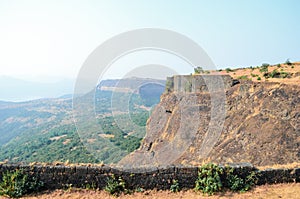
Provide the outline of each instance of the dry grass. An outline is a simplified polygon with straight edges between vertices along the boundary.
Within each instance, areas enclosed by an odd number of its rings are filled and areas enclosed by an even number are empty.
[[[293,162],[295,163],[285,164],[279,164],[266,166],[262,166],[256,167],[260,170],[271,169],[289,169],[300,168],[300,163],[298,162]]]
[[[250,191],[245,193],[237,193],[227,192],[221,193],[211,196],[204,196],[200,193],[192,190],[185,191],[181,191],[178,193],[172,193],[169,191],[146,191],[142,193],[136,193],[129,195],[122,195],[118,197],[124,199],[186,199],[203,199],[201,198],[218,199],[232,198],[239,199],[249,198],[258,199],[270,199],[277,198],[300,199],[300,184],[294,183],[292,184],[288,184],[266,185],[257,187]],[[27,199],[67,199],[71,198],[78,199],[90,199],[94,198],[107,199],[112,199],[118,198],[109,194],[103,191],[99,191],[76,189],[71,189],[69,190],[57,190],[50,192],[45,192],[41,194],[24,197]],[[4,199],[1,196],[0,199]]]
[[[247,78],[254,82],[275,82],[287,84],[300,85],[300,76],[295,75],[296,73],[300,74],[300,62],[295,62],[291,64],[293,65],[282,64],[281,63],[279,68],[277,65],[270,65],[268,68],[268,72],[271,72],[275,70],[275,69],[279,72],[286,72],[291,74],[291,78],[269,78],[267,79],[263,77],[263,73],[261,72],[260,71],[260,66],[259,68],[255,67],[251,68],[247,68],[231,69],[234,70],[230,72],[226,72],[225,69],[218,73],[223,74],[228,74],[234,78],[237,79],[243,76],[247,76]],[[211,74],[214,74],[218,72],[212,70]],[[260,79],[262,80],[257,80],[258,77],[262,78]]]

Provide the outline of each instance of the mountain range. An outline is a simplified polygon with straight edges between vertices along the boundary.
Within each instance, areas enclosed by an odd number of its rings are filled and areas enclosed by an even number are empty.
[[[45,98],[21,102],[14,102],[0,101],[0,161],[17,162],[49,162],[58,161],[81,162],[101,162],[110,163],[119,161],[123,156],[139,147],[141,140],[145,133],[145,126],[152,107],[159,102],[160,96],[164,90],[164,81],[160,80],[133,78],[121,80],[105,80],[98,85],[95,93],[91,92],[82,97],[78,100],[84,102],[88,100],[89,96],[93,96],[94,101],[90,106],[93,110],[92,118],[97,122],[89,120],[82,113],[78,118],[74,118],[74,113],[72,95],[65,95],[58,98]],[[79,129],[79,123],[74,123],[74,119],[84,120],[84,136]],[[104,144],[100,142],[110,143],[112,150],[108,151],[100,147]],[[128,104],[128,110],[118,109],[118,105],[123,104]],[[110,156],[109,153],[121,153],[117,156]],[[101,86],[105,86],[109,90],[101,90]],[[147,85],[151,89],[151,93],[147,92]],[[117,102],[115,106],[112,105],[113,100]],[[113,90],[117,88],[117,92]]]
[[[69,94],[73,92],[74,80],[70,79],[61,79],[51,82],[28,81],[7,76],[0,76],[0,100],[5,101],[13,101],[17,102],[30,100],[42,98],[53,98],[58,97],[62,95]]]

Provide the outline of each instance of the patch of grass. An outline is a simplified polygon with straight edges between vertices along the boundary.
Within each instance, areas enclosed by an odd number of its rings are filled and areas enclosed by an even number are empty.
[[[282,78],[286,78],[290,76],[290,73],[282,71],[281,73],[280,71],[280,77]]]
[[[249,80],[248,75],[245,75],[237,77],[237,79],[245,80]]]

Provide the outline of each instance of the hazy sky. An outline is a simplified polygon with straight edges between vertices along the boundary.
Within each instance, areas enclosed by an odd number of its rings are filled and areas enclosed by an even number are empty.
[[[172,30],[185,35],[197,42],[207,53],[218,67],[230,67],[259,65],[265,62],[272,64],[282,62],[288,58],[292,61],[300,61],[300,1],[296,0],[235,0],[180,1],[170,0],[139,0],[115,1],[111,0],[101,1],[83,0],[79,1],[71,0],[0,0],[0,76],[5,75],[17,77],[34,77],[53,76],[75,78],[81,66],[90,53],[103,42],[115,35],[134,29],[143,28],[160,28]],[[187,72],[182,70],[177,72]]]

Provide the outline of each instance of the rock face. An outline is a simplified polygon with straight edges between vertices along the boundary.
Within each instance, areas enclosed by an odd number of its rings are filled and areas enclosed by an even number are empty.
[[[231,162],[248,162],[256,166],[260,166],[300,162],[300,86],[275,83],[243,81],[239,82],[228,77],[222,76],[224,82],[223,91],[217,90],[197,89],[197,88],[186,90],[176,87],[179,83],[173,81],[177,78],[168,79],[166,93],[161,96],[161,101],[155,108],[147,123],[147,132],[140,149],[125,157],[119,164],[137,166],[144,165],[166,165],[173,164],[198,165],[204,162],[226,163]],[[208,80],[206,86],[211,87]],[[212,82],[217,82],[213,76]],[[198,81],[197,85],[202,85]]]

